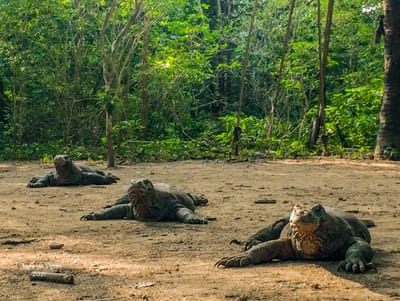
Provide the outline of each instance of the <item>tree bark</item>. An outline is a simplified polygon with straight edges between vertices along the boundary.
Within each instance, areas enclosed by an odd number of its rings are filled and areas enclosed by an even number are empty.
[[[274,96],[271,102],[271,107],[270,111],[268,124],[266,125],[265,132],[266,137],[271,137],[274,124],[275,112],[279,99],[281,95],[281,82],[283,75],[285,63],[286,54],[288,49],[291,27],[296,0],[291,0],[291,1],[287,25],[283,43],[282,56],[279,69],[278,78],[278,83],[275,92]]]
[[[140,118],[142,129],[142,133],[144,137],[146,136],[149,122],[149,86],[148,88],[149,80],[148,60],[149,44],[149,35],[150,27],[147,27],[143,34],[143,44],[141,56],[141,74],[140,79],[141,99]]]
[[[107,152],[107,167],[115,167],[113,133],[112,134],[113,125],[112,121],[114,105],[113,101],[117,101],[121,99],[122,93],[121,89],[123,77],[127,74],[133,53],[137,46],[140,38],[145,30],[137,32],[132,30],[132,25],[138,23],[139,18],[142,11],[142,1],[135,1],[135,8],[126,23],[118,33],[114,39],[110,39],[110,37],[106,37],[107,33],[107,28],[112,25],[113,14],[118,5],[117,0],[113,0],[110,5],[106,13],[105,18],[100,31],[98,46],[102,57],[103,69],[103,75],[105,94],[106,124]]]
[[[238,156],[239,150],[239,143],[241,132],[241,117],[243,102],[244,89],[246,78],[246,73],[249,59],[251,39],[258,5],[258,0],[255,0],[253,4],[253,9],[249,26],[249,29],[246,43],[246,47],[242,62],[242,65],[240,81],[240,91],[238,105],[236,125],[234,129],[234,133],[232,143],[232,152],[234,156]]]
[[[322,127],[322,134],[325,135],[325,119],[326,97],[326,72],[328,60],[328,54],[330,39],[332,21],[334,5],[334,0],[329,0],[325,29],[324,42],[322,50],[319,55],[320,59],[320,71],[319,100],[319,104],[318,115],[314,117],[315,119],[312,123],[312,128],[310,136],[308,143],[308,149],[312,150],[318,138]],[[320,21],[320,12],[318,6],[318,18]],[[319,39],[319,44],[321,44],[320,41],[320,36]],[[320,24],[317,25],[320,26]]]
[[[112,132],[112,114],[107,111],[106,112],[106,132],[107,144],[106,142],[107,148],[107,168],[114,167],[115,167],[115,163],[114,146]]]
[[[385,49],[384,56],[384,82],[383,97],[380,114],[380,123],[374,157],[376,160],[383,159],[387,159],[396,160],[400,159],[400,96],[400,9],[400,1],[396,0],[383,0],[383,6],[384,18],[383,16]]]

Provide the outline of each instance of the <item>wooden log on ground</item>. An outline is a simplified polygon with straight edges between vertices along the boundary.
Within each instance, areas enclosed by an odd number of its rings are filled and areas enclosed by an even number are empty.
[[[70,274],[62,273],[45,272],[39,271],[32,271],[29,277],[31,281],[41,281],[52,282],[68,284],[73,284],[74,282],[74,276]]]

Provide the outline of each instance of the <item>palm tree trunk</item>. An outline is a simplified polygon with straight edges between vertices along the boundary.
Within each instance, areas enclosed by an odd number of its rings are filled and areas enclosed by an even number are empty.
[[[383,159],[400,159],[400,70],[400,21],[400,1],[396,0],[384,0],[383,3],[384,19],[383,17],[385,46],[384,61],[385,65],[384,76],[384,82],[383,97],[380,115],[380,124],[374,156],[376,160]]]

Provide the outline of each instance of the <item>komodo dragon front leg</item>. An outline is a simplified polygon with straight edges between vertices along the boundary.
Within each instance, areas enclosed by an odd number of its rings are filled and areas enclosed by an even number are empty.
[[[124,195],[115,201],[113,204],[104,206],[103,208],[110,208],[117,205],[128,204],[132,203],[131,202],[131,199],[130,199],[128,194],[126,194]]]
[[[261,243],[244,252],[241,254],[229,257],[225,257],[216,262],[215,267],[244,267],[248,266],[252,264],[257,264],[266,262],[270,262],[275,259],[286,260],[293,259],[297,258],[296,253],[292,246],[291,240],[288,238],[280,238],[282,239],[273,240]]]
[[[93,212],[89,214],[85,215],[80,218],[80,220],[84,221],[91,220],[98,220],[119,219],[133,219],[131,206],[126,204],[120,204],[122,205],[117,205],[98,212]]]
[[[50,173],[50,174],[43,177],[34,177],[28,182],[27,187],[32,188],[38,188],[57,185],[57,180],[54,174],[52,173]]]
[[[371,262],[374,254],[374,251],[368,243],[362,239],[356,238],[354,243],[348,248],[345,254],[345,259],[339,263],[338,270],[343,270],[347,272],[359,273],[363,273],[368,270],[371,269],[376,271],[375,265]]]

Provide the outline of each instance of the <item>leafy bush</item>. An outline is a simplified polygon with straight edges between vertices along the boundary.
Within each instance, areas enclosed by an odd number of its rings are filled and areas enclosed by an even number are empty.
[[[331,104],[327,107],[326,116],[327,123],[326,124],[327,131],[332,139],[332,143],[340,144],[344,147],[351,148],[360,148],[364,147],[371,148],[375,145],[377,132],[379,125],[379,114],[381,103],[383,82],[380,80],[373,80],[370,84],[353,88],[345,89],[343,93],[334,94],[331,99]]]

